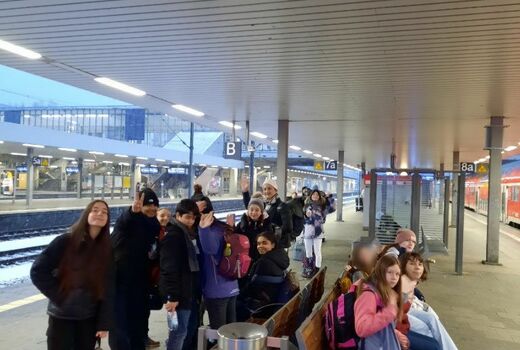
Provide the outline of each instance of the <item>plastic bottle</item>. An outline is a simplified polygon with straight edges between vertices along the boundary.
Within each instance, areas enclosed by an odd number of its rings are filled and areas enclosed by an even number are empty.
[[[226,243],[226,246],[224,250],[224,256],[228,257],[231,256],[231,245],[230,243]]]
[[[167,312],[167,321],[169,330],[172,331],[176,330],[178,327],[178,319],[176,311],[172,311],[174,312]]]

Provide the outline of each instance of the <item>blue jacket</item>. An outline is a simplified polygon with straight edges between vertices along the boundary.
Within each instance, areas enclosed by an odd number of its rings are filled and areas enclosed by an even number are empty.
[[[214,223],[209,228],[203,228],[199,227],[199,237],[202,249],[202,288],[203,296],[210,299],[219,298],[225,298],[235,296],[239,294],[239,288],[237,279],[230,279],[221,275],[218,271],[218,266],[222,257],[225,243],[224,237],[225,225],[215,219]]]

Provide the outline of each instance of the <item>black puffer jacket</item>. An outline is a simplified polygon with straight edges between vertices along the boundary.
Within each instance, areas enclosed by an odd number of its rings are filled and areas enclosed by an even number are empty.
[[[88,289],[86,280],[79,283],[83,286],[70,291],[68,295],[61,295],[59,288],[58,269],[70,239],[70,233],[66,233],[55,238],[36,259],[31,268],[30,275],[33,283],[49,300],[47,311],[48,314],[59,319],[76,320],[84,320],[96,317],[96,330],[110,330],[113,322],[113,277],[112,262],[109,263],[106,279],[105,296],[102,300],[97,300]],[[78,263],[75,269],[84,269],[89,262],[86,258],[87,242],[79,247],[78,256]]]
[[[250,244],[249,255],[255,262],[259,256],[257,245],[256,241],[257,235],[263,232],[274,232],[269,218],[264,219],[260,218],[260,220],[256,221],[253,220],[248,217],[247,213],[244,213],[241,218],[240,222],[236,228],[236,232],[246,235],[248,237]]]
[[[160,267],[161,273],[159,286],[164,299],[168,301],[179,302],[178,308],[183,309],[190,309],[193,298],[200,299],[201,295],[200,271],[192,272],[190,268],[189,258],[196,256],[196,249],[179,223],[175,222],[169,227],[160,247]],[[200,252],[200,246],[197,239],[197,248]],[[188,251],[192,249],[192,254]]]
[[[280,287],[280,283],[266,283],[261,281],[261,276],[278,277],[284,276],[286,269],[290,266],[290,261],[286,251],[283,249],[273,249],[273,250],[262,255],[258,259],[252,267],[249,276],[249,282],[242,294],[244,298],[250,298],[258,301],[258,305],[265,305],[273,302],[276,300]]]

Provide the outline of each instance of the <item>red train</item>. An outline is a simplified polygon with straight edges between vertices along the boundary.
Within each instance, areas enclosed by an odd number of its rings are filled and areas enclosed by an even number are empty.
[[[502,166],[501,196],[500,200],[502,205],[501,217],[501,221],[516,227],[520,227],[520,158],[518,159],[512,159],[504,160]],[[478,213],[485,215],[487,214],[488,186],[488,175],[475,176],[468,176],[466,180],[465,191],[465,207],[471,209]]]

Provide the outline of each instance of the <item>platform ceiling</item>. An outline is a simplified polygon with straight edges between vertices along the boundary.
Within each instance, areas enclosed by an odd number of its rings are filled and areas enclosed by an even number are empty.
[[[199,121],[214,127],[219,120],[251,121],[252,129],[276,138],[277,119],[290,119],[290,143],[336,159],[338,149],[346,150],[346,162],[354,165],[366,160],[368,166],[388,166],[392,147],[397,155],[397,165],[405,167],[438,167],[442,161],[450,169],[454,150],[461,151],[461,160],[471,161],[483,157],[484,128],[492,114],[506,116],[505,147],[520,142],[520,3],[513,1],[346,1],[334,0],[272,1],[206,1],[130,0],[98,1],[20,0],[0,2],[0,38],[36,51],[46,57],[40,61],[31,61],[0,50],[0,63],[9,66],[166,113],[172,113],[171,102],[180,103],[200,110],[209,115]],[[135,98],[95,83],[91,75],[105,76],[145,90],[150,96]]]

